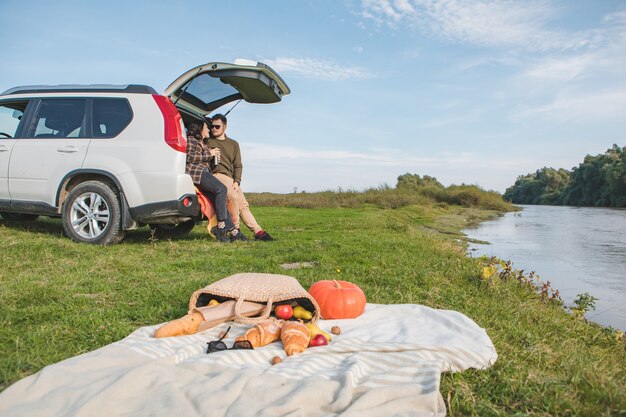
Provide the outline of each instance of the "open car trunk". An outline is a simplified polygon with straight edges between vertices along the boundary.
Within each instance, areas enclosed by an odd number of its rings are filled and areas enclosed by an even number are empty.
[[[262,63],[245,60],[236,60],[234,64],[215,62],[217,63],[208,63],[191,69],[176,79],[164,92],[175,104],[186,123],[194,119],[200,119],[227,103],[242,99],[250,103],[273,103],[281,101],[283,96],[290,93],[290,89],[281,77],[270,67]]]

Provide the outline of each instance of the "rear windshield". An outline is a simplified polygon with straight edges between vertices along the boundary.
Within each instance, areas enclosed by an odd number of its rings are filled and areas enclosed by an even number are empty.
[[[204,108],[207,103],[211,103],[226,97],[237,95],[240,93],[235,88],[228,84],[224,83],[218,78],[214,78],[207,74],[202,74],[192,80],[191,84],[184,85],[175,95],[179,95],[181,91],[185,89],[184,99],[200,108]]]

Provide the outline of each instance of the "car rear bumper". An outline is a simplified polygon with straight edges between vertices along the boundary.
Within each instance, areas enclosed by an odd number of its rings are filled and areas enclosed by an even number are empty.
[[[128,208],[133,219],[140,223],[169,224],[174,224],[200,217],[200,207],[197,194],[186,194],[176,200],[151,203],[139,206]],[[184,203],[186,198],[191,203],[186,207]]]

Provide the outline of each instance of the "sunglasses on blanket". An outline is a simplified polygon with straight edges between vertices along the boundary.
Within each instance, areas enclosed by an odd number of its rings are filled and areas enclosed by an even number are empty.
[[[231,327],[229,326],[225,333],[224,333],[219,340],[207,342],[207,354],[225,350],[234,349],[253,349],[252,345],[248,340],[236,341],[232,347],[228,348],[222,340],[226,337]]]

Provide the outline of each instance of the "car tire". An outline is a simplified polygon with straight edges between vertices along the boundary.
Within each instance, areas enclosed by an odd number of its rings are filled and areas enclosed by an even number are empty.
[[[122,240],[124,236],[122,226],[120,197],[116,189],[109,183],[97,180],[82,182],[70,191],[62,207],[62,222],[65,233],[71,239],[77,242],[104,245],[114,244]]]
[[[31,222],[36,220],[39,216],[35,214],[18,213],[6,212],[0,212],[0,214],[4,220],[8,221],[23,222]]]
[[[156,237],[161,238],[178,237],[186,235],[192,231],[196,224],[195,220],[191,220],[176,224],[150,224],[149,226],[152,231]]]

